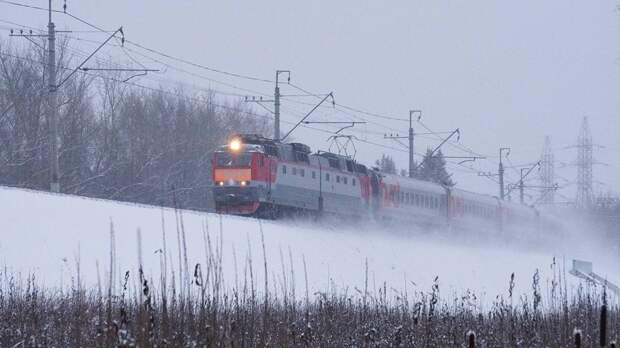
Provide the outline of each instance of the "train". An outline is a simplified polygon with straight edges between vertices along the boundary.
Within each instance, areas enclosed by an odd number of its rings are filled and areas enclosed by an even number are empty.
[[[382,172],[377,168],[369,167],[348,156],[322,151],[313,153],[307,144],[293,142],[287,143],[252,134],[239,134],[232,137],[228,143],[219,147],[213,152],[212,167],[213,193],[216,211],[220,213],[252,216],[276,219],[287,214],[332,215],[357,219],[372,219],[378,221],[390,221],[423,226],[447,227],[468,230],[484,230],[503,233],[528,230],[537,233],[557,229],[552,220],[543,216],[534,207],[502,200],[497,197],[468,191],[431,182]]]

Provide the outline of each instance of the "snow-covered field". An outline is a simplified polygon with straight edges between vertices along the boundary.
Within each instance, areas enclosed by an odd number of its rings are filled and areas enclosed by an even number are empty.
[[[487,304],[499,294],[507,294],[510,273],[515,272],[516,293],[531,293],[531,280],[536,269],[540,270],[542,291],[547,292],[552,274],[550,266],[554,257],[560,266],[565,260],[567,267],[574,256],[595,261],[595,271],[611,280],[620,280],[616,260],[606,257],[592,249],[577,249],[563,248],[564,252],[525,251],[506,246],[476,243],[465,246],[445,236],[405,236],[380,230],[375,226],[348,228],[313,224],[307,221],[299,222],[288,221],[282,222],[262,221],[270,285],[282,283],[283,268],[290,285],[291,262],[299,295],[304,291],[304,257],[311,292],[324,291],[332,286],[353,293],[364,287],[366,259],[368,263],[369,289],[382,287],[385,281],[388,289],[415,291],[430,291],[433,280],[438,277],[442,294],[462,293],[466,289],[474,290]],[[78,259],[83,282],[93,285],[97,279],[97,262],[101,274],[107,273],[110,248],[110,226],[113,222],[116,238],[116,256],[119,271],[137,270],[138,254],[137,230],[142,232],[142,256],[145,272],[156,277],[160,272],[160,251],[163,247],[162,230],[162,216],[170,262],[178,269],[177,223],[174,210],[10,188],[0,188],[0,265],[13,272],[24,274],[32,273],[47,286],[67,285],[75,275]],[[217,245],[222,224],[223,268],[226,284],[232,286],[236,278],[242,279],[250,250],[256,284],[262,284],[263,258],[259,220],[182,210],[181,214],[186,234],[190,273],[196,263],[205,264],[204,232],[206,228],[213,245]],[[577,281],[570,276],[569,285],[574,287]]]

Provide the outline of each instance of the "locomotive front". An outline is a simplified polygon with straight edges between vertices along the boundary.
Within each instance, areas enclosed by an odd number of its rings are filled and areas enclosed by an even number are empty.
[[[234,136],[228,144],[220,147],[213,155],[213,193],[217,212],[244,215],[251,215],[257,212],[262,202],[267,201],[271,183],[271,173],[269,169],[272,165],[272,161],[266,153],[264,145],[256,142],[252,143],[251,139],[247,139],[242,136]]]

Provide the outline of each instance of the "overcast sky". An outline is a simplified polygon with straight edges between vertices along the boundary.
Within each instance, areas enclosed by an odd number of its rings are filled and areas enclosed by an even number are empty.
[[[596,191],[620,191],[620,14],[617,9],[619,1],[435,1],[302,1],[279,0],[249,1],[168,1],[143,0],[121,1],[67,0],[68,11],[107,29],[124,26],[127,39],[190,61],[226,71],[273,79],[276,69],[291,69],[291,82],[317,93],[334,92],[337,103],[389,116],[407,118],[409,109],[423,109],[422,121],[435,131],[462,130],[460,143],[489,158],[467,164],[472,170],[450,165],[456,180],[462,188],[497,195],[497,184],[477,175],[477,171],[496,171],[499,146],[511,147],[510,161],[515,165],[539,160],[545,135],[551,135],[557,161],[569,164],[576,159],[576,150],[564,148],[576,143],[582,117],[589,116],[594,142],[606,147],[594,150],[596,159],[607,164],[595,166]],[[380,136],[400,128],[405,136],[408,123],[356,114],[374,123],[356,127],[355,135],[364,140],[396,148],[401,146]],[[166,69],[165,73],[155,74],[136,82],[143,83],[186,82],[197,88],[212,88],[235,94],[252,94],[246,91]],[[0,2],[0,19],[43,29],[48,18],[44,12],[21,8]],[[242,88],[269,95],[273,93],[273,85],[235,78],[176,63],[177,67]],[[383,153],[393,154],[399,168],[407,168],[407,153],[357,142],[357,159],[369,164]],[[292,97],[283,100],[283,119],[288,122],[297,121],[317,99]],[[557,164],[558,183],[566,186],[558,200],[574,199],[576,168]],[[296,140],[310,144],[313,149],[328,149],[327,134],[301,128],[293,134]],[[352,120],[351,116],[322,107],[310,120]],[[84,30],[89,28],[61,14],[55,14],[58,29]],[[437,143],[433,137],[421,136],[416,139],[416,151],[421,152]],[[120,50],[110,49],[101,53],[126,62],[128,57]],[[102,41],[106,37],[99,34],[73,33],[80,38]],[[451,156],[468,155],[455,147],[445,147],[444,154]],[[158,63],[134,55],[147,67],[162,68]],[[89,43],[76,41],[70,44],[86,51],[94,47]],[[46,6],[47,0],[15,0],[26,4]],[[515,182],[517,169],[509,169],[507,182]],[[286,85],[282,87],[282,94],[300,94]],[[55,7],[61,9],[61,0],[54,0]],[[415,124],[416,131],[425,132],[421,125]],[[290,124],[282,124],[283,131],[288,131]]]

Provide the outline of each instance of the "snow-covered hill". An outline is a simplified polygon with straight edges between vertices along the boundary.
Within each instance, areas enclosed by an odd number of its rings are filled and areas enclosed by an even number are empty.
[[[532,276],[537,268],[541,273],[541,284],[544,292],[552,275],[550,266],[554,256],[551,252],[517,251],[504,246],[463,246],[445,237],[409,237],[387,233],[371,226],[350,228],[316,225],[309,222],[284,222],[262,221],[270,283],[279,286],[285,273],[290,285],[291,264],[299,294],[304,290],[304,257],[306,262],[311,293],[325,290],[331,285],[351,292],[364,287],[366,259],[368,263],[369,289],[382,287],[385,281],[389,290],[428,291],[437,275],[442,293],[447,294],[472,289],[482,298],[489,300],[500,294],[506,294],[511,273],[515,271],[516,293],[530,292]],[[110,227],[113,222],[116,238],[116,255],[118,271],[136,270],[139,257],[137,231],[142,231],[142,256],[145,272],[156,277],[160,271],[160,251],[163,247],[162,226],[165,227],[169,267],[178,270],[177,224],[175,210],[10,188],[0,188],[0,264],[10,271],[25,274],[32,272],[48,286],[67,285],[76,274],[76,266],[79,259],[81,278],[87,283],[94,284],[97,279],[97,265],[102,276],[108,272],[110,245]],[[222,227],[222,255],[225,280],[230,287],[237,279],[242,279],[250,250],[256,284],[262,283],[263,257],[259,220],[187,211],[180,212],[187,239],[188,261],[192,273],[196,263],[205,264],[205,229],[212,242],[212,248],[219,244],[220,222]],[[613,263],[596,254],[583,254],[579,257],[591,257],[599,273],[620,280],[618,271],[610,267]],[[565,259],[567,266],[573,255],[556,254],[559,266]]]

